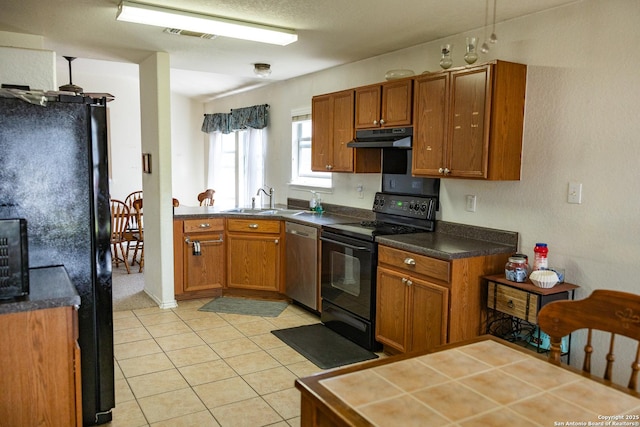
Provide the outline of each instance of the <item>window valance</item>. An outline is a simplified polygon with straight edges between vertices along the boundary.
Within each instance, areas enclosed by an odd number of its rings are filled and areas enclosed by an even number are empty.
[[[262,129],[267,127],[268,117],[268,110],[269,106],[266,104],[244,107],[245,108],[232,109],[230,113],[223,113],[205,114],[201,132],[210,133],[218,131],[227,134],[237,130],[254,129]]]

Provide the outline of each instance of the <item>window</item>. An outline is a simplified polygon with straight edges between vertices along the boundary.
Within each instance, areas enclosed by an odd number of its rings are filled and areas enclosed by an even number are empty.
[[[218,132],[212,133],[210,139],[210,154],[208,187],[215,189],[215,205],[221,207],[250,206],[252,197],[255,197],[257,189],[264,185],[264,142],[265,134],[264,130],[249,129],[225,134]],[[256,203],[261,204],[260,200],[256,197]]]
[[[297,185],[330,188],[332,184],[331,172],[315,172],[311,170],[312,123],[310,114],[300,114],[292,116],[292,161],[291,184]]]

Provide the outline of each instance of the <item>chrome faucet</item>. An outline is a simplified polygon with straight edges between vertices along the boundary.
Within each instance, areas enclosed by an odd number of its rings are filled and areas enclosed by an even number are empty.
[[[269,208],[271,209],[275,209],[275,205],[274,194],[275,190],[271,187],[268,187],[269,191],[268,192],[263,188],[258,189],[256,196],[259,196],[261,191],[266,195],[269,196]]]

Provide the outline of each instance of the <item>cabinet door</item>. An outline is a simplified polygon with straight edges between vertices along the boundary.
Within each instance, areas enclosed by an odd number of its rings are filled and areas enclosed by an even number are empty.
[[[416,79],[415,86],[414,129],[414,136],[412,158],[412,171],[414,175],[425,176],[441,176],[440,169],[444,169],[446,156],[447,130],[447,113],[449,106],[449,73],[444,73],[431,76],[426,76]]]
[[[346,91],[333,95],[333,109],[332,138],[333,142],[332,149],[332,172],[349,172],[353,171],[353,149],[346,146],[347,143],[353,140],[354,136],[354,91]],[[314,140],[311,144],[315,144]]]
[[[408,310],[408,296],[409,288],[406,283],[406,277],[391,270],[378,266],[377,273],[376,323],[376,339],[380,342],[402,352],[406,352],[408,350],[407,346],[408,322],[407,314]]]
[[[410,302],[410,327],[411,333],[409,351],[418,351],[431,349],[438,345],[447,343],[447,329],[449,290],[444,287],[432,284],[428,282],[418,279],[412,277]]]
[[[486,178],[487,174],[491,91],[490,66],[485,66],[467,70],[459,71],[451,73],[451,99],[449,148],[446,154],[451,176],[471,178]]]
[[[330,168],[332,161],[332,139],[333,129],[332,125],[333,115],[333,101],[330,95],[316,96],[312,100],[312,149],[311,170],[319,172],[327,172]]]
[[[188,238],[192,243],[188,243],[184,242],[184,292],[188,292],[219,288],[223,288],[225,283],[225,251],[224,232],[220,231],[213,233],[202,233],[186,234],[184,238]],[[198,242],[200,247],[200,254],[194,253],[194,242]]]
[[[355,95],[355,128],[358,129],[374,128],[380,126],[380,121],[381,95],[382,91],[380,85],[373,85],[355,89]]]
[[[413,80],[409,79],[395,82],[385,83],[382,88],[382,102],[380,119],[380,123],[382,127],[410,126],[412,122],[412,108]]]
[[[279,291],[280,277],[280,264],[281,260],[280,239],[279,235],[228,233],[228,257],[227,272],[229,287],[237,288],[261,290]]]

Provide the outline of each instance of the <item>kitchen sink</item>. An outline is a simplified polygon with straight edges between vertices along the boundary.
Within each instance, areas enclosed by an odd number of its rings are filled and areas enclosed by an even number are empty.
[[[225,213],[252,214],[250,215],[263,215],[267,216],[272,215],[294,215],[302,212],[298,209],[271,209],[261,208],[235,208],[222,211]]]

